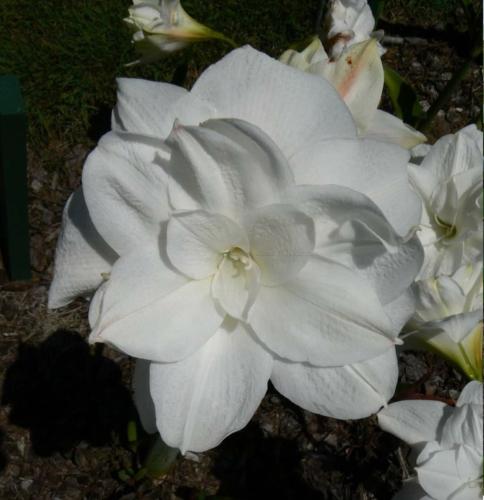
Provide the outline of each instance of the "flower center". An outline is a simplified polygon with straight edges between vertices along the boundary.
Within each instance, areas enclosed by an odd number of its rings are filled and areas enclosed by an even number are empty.
[[[451,239],[456,236],[457,232],[457,227],[454,225],[442,220],[441,218],[436,215],[434,215],[435,222],[437,225],[441,230],[445,239]]]
[[[239,247],[234,247],[225,253],[224,251],[224,255],[230,259],[236,264],[240,264],[245,268],[243,269],[249,270],[252,266],[252,260],[249,254],[243,250]]]

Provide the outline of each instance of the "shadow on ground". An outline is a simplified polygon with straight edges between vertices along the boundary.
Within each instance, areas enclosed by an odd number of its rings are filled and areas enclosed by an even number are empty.
[[[297,499],[318,500],[323,499],[322,495],[304,482],[301,472],[301,461],[303,456],[298,449],[297,442],[277,437],[266,439],[257,425],[250,424],[244,430],[229,437],[220,445],[215,462],[213,472],[222,481],[217,495],[237,499],[277,498],[281,500]]]
[[[33,449],[38,455],[47,456],[57,451],[66,452],[79,442],[84,441],[97,446],[109,443],[115,433],[123,439],[128,421],[136,413],[129,392],[123,385],[120,368],[113,361],[102,356],[100,350],[92,355],[86,341],[76,332],[58,330],[38,346],[20,345],[16,361],[8,368],[4,382],[2,404],[11,406],[9,422],[30,430]]]
[[[5,437],[5,433],[4,431],[0,429],[0,473],[4,470],[8,462],[7,456],[3,450],[4,443]]]

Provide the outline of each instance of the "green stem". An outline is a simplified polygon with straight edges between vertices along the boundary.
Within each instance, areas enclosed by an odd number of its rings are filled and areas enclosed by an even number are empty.
[[[429,109],[424,119],[418,128],[424,133],[428,131],[436,115],[444,106],[450,98],[460,83],[468,74],[471,68],[472,60],[467,60],[463,65],[453,76],[436,100]]]
[[[482,42],[479,37],[478,37],[469,57],[460,68],[456,71],[451,79],[442,91],[435,102],[431,106],[426,114],[424,119],[419,123],[418,129],[424,133],[428,131],[433,121],[439,110],[443,108],[461,82],[469,73],[472,67],[473,60],[482,54]]]

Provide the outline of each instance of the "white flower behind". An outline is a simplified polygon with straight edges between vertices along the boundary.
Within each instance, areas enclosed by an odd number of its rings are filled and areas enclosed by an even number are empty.
[[[419,233],[419,237],[425,249],[425,260],[419,279],[432,278],[442,275],[450,275],[463,265],[475,266],[482,262],[482,185],[483,175],[482,134],[473,124],[455,134],[444,136],[434,144],[419,165],[410,165],[409,170],[410,178],[424,205]]]
[[[133,32],[133,42],[141,55],[140,59],[129,64],[134,64],[155,61],[164,55],[181,49],[194,42],[216,38],[225,39],[221,34],[214,31],[195,20],[185,12],[179,0],[133,0],[133,6],[129,8],[129,17],[123,19]]]
[[[374,32],[375,22],[371,9],[366,0],[331,0],[329,4],[324,23],[324,38],[328,51],[329,56],[333,60],[338,58],[343,54],[344,50],[354,45],[368,40],[373,37],[376,41],[384,35],[382,31]],[[379,55],[384,54],[385,50],[379,43],[377,44]]]
[[[425,347],[437,352],[458,366],[469,378],[482,381],[482,351],[483,329],[482,320],[483,314],[482,307],[483,279],[481,262],[473,266],[469,265],[460,267],[453,276],[443,276],[417,281],[415,286],[417,307],[415,315],[406,327],[411,332],[405,336],[405,345],[409,348]]]
[[[91,341],[105,342],[139,359],[135,380],[136,400],[144,426],[151,432],[159,431],[167,444],[185,450],[202,451],[215,446],[227,435],[245,426],[262,400],[269,378],[281,393],[307,410],[338,418],[361,418],[377,411],[393,395],[398,373],[394,346],[401,328],[415,310],[410,286],[421,266],[422,251],[417,239],[403,238],[420,219],[420,207],[407,179],[408,152],[397,145],[358,138],[352,117],[334,89],[324,80],[286,66],[248,47],[234,51],[203,73],[190,92],[169,84],[125,79],[119,81],[118,103],[113,115],[113,131],[104,136],[85,163],[82,189],[73,195],[66,208],[56,256],[54,280],[48,297],[51,308],[64,305],[77,295],[95,294],[90,305]]]
[[[396,495],[395,500],[479,500],[482,494],[483,456],[483,407],[482,384],[472,380],[463,390],[454,408],[438,401],[407,400],[394,403],[379,412],[378,419],[382,429],[393,434],[415,448],[417,453],[416,466],[417,477],[408,481],[400,493]]]
[[[377,109],[381,99],[384,82],[384,72],[376,40],[372,39],[350,45],[344,49],[340,55],[333,59],[328,56],[319,38],[315,38],[301,53],[290,49],[281,55],[280,60],[288,65],[309,73],[317,75],[326,79],[334,86],[350,110],[357,125],[359,134],[364,137],[392,142],[409,149],[426,140],[425,136],[402,121],[389,113]]]

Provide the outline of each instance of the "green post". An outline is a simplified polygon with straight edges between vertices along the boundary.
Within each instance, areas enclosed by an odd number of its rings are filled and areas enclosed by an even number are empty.
[[[4,261],[8,275],[13,280],[26,280],[31,279],[28,224],[27,197],[26,158],[26,117],[18,79],[13,76],[0,76],[0,244]]]

